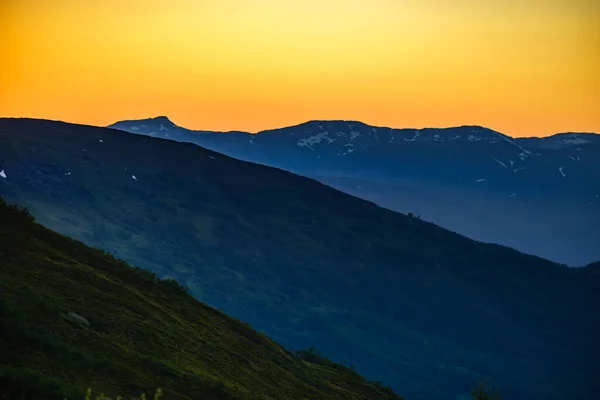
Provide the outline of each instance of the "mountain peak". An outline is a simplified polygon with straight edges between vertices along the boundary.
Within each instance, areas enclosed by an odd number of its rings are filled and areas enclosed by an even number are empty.
[[[167,116],[158,116],[156,117],[148,119],[153,122],[160,123],[166,123],[170,124],[175,125]]]
[[[158,125],[162,125],[166,127],[176,127],[177,125],[172,122],[168,117],[163,115],[164,116],[159,116],[150,118],[140,119],[124,120],[116,122],[113,124],[109,125],[109,127],[116,127],[124,125],[139,124]]]

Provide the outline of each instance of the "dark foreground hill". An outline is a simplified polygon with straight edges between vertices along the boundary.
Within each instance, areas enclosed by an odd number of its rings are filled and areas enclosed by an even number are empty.
[[[585,269],[571,269],[500,246],[479,243],[426,222],[381,208],[311,180],[272,168],[239,161],[192,145],[105,129],[47,121],[0,119],[0,144],[5,178],[0,178],[0,193],[13,202],[29,207],[42,224],[90,244],[108,250],[128,262],[181,282],[198,298],[261,330],[290,350],[313,346],[337,361],[354,365],[361,374],[391,384],[411,400],[461,399],[477,381],[487,380],[511,399],[587,399],[598,387],[600,343],[600,276]]]
[[[100,393],[134,395],[163,388],[164,399],[401,399],[388,389],[367,381],[349,369],[334,368],[301,360],[249,326],[195,300],[174,281],[158,279],[150,273],[132,268],[107,254],[55,233],[35,223],[26,211],[8,205],[0,197],[0,375],[0,399],[23,399],[82,398],[86,387],[90,386]]]

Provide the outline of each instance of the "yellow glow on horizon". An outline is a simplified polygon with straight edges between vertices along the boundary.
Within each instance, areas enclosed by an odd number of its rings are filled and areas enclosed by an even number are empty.
[[[26,116],[100,125],[120,120],[166,115],[180,125],[197,129],[256,131],[316,119],[353,119],[376,125],[415,127],[479,124],[516,136],[547,135],[562,131],[600,131],[600,3],[588,0],[452,0],[300,0],[115,0],[93,1],[57,0],[4,0],[0,5],[0,116]]]

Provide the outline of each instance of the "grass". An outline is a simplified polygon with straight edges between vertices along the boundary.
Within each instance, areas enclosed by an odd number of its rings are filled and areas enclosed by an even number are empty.
[[[44,399],[80,398],[86,387],[92,387],[106,399],[120,395],[128,398],[161,386],[161,399],[400,399],[400,397],[355,373],[298,358],[264,335],[255,331],[249,326],[196,300],[173,279],[159,279],[155,274],[131,267],[111,255],[55,233],[37,224],[26,210],[0,202],[0,331],[0,398]]]

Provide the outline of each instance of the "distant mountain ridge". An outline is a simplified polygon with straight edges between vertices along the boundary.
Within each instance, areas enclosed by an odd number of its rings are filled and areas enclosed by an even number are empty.
[[[275,132],[288,130],[292,130],[292,135],[295,129],[305,126],[321,125],[334,123],[337,124],[360,125],[377,130],[408,131],[423,131],[427,130],[448,131],[464,128],[471,128],[484,131],[489,131],[501,136],[518,141],[544,141],[550,139],[565,139],[565,144],[577,145],[600,139],[593,136],[600,136],[600,133],[588,132],[561,132],[539,137],[535,136],[514,137],[477,125],[465,125],[450,127],[402,128],[394,128],[376,125],[371,125],[355,120],[311,120],[296,124],[284,127],[267,129],[255,132],[235,130],[227,131],[199,130],[185,128],[178,125],[171,121],[168,116],[163,116],[165,115],[143,119],[121,120],[107,126],[109,128],[121,129],[125,128],[155,136],[170,137],[166,135],[160,135],[160,132],[167,133],[166,131],[172,129],[176,131],[182,131],[198,133],[242,133],[250,135],[255,135],[268,132]],[[470,141],[477,141],[474,137]],[[584,137],[577,140],[580,135]]]
[[[262,131],[255,134],[237,131],[229,132],[194,131],[177,126],[165,116],[143,120],[123,121],[110,125],[114,129],[191,143],[240,159],[276,167],[313,178],[351,194],[400,212],[419,214],[425,219],[478,240],[508,245],[519,250],[575,266],[581,266],[600,258],[600,179],[600,135],[592,133],[561,133],[541,138],[514,138],[478,125],[449,128],[402,129],[372,126],[356,121],[310,121],[294,126]]]

